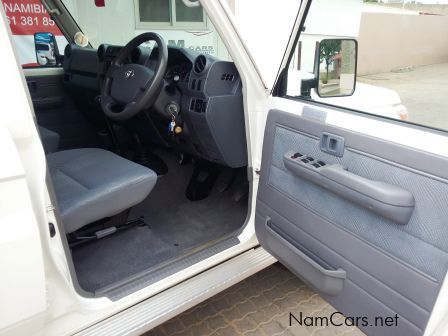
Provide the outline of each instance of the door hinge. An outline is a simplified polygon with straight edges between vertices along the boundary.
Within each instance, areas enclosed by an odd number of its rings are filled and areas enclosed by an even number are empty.
[[[51,204],[46,207],[46,211],[47,213],[52,212],[55,210],[55,207]]]

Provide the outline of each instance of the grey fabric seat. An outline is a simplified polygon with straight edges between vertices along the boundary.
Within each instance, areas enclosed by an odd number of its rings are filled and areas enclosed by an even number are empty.
[[[45,153],[50,153],[55,152],[58,150],[59,146],[60,138],[59,134],[53,131],[38,125],[38,129]]]
[[[111,152],[94,148],[77,149],[58,152],[47,155],[47,162],[54,186],[55,192],[66,233],[70,233],[79,229],[86,225],[98,220],[115,215],[139,203],[146,198],[156,183],[157,176],[152,170],[125,159]]]

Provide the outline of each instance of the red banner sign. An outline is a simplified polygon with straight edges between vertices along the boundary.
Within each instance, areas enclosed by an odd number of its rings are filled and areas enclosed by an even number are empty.
[[[56,36],[62,36],[61,32],[49,15],[45,8],[42,4],[40,0],[2,0],[3,7],[13,35],[32,35],[37,32],[48,32],[52,33]]]

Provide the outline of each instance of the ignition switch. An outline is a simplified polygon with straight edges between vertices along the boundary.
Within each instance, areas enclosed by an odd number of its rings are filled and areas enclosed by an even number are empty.
[[[170,116],[178,117],[177,116],[179,115],[179,111],[180,109],[178,104],[174,102],[170,102],[172,103],[167,104],[166,109],[167,114]]]

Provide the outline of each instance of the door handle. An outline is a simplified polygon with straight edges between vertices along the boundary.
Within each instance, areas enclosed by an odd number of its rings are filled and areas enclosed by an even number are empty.
[[[345,144],[345,140],[343,137],[339,136],[329,133],[324,132],[321,136],[320,143],[320,147],[321,151],[325,152],[331,155],[337,156],[338,157],[342,157],[344,153]]]
[[[347,276],[346,271],[341,268],[331,269],[325,267],[318,263],[302,251],[299,246],[292,241],[287,239],[279,227],[272,223],[271,218],[267,216],[265,227],[269,234],[266,238],[267,240],[267,245],[278,254],[280,260],[285,260],[294,269],[298,269],[299,275],[306,283],[315,288],[321,293],[334,296],[339,294],[343,289],[344,283]],[[293,258],[287,257],[284,251],[289,251],[293,253]]]

